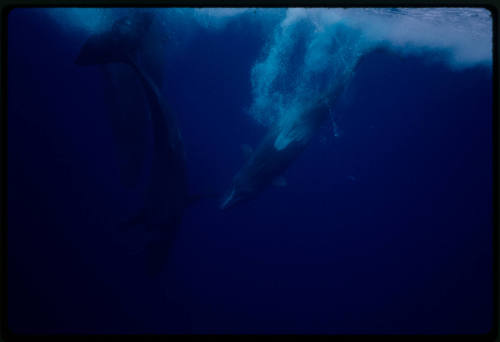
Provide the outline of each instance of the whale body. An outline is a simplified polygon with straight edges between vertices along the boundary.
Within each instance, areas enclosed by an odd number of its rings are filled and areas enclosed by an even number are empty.
[[[329,110],[350,83],[359,65],[364,60],[365,54],[355,61],[352,68],[342,73],[338,80],[327,88],[321,96],[310,96],[311,100],[296,102],[303,104],[296,108],[290,107],[291,112],[281,116],[281,120],[276,123],[268,131],[256,149],[248,153],[248,158],[242,167],[233,178],[230,187],[225,193],[220,203],[220,209],[228,209],[236,204],[250,199],[257,196],[262,190],[271,185],[282,186],[287,185],[282,175],[304,150],[329,116]]]
[[[153,141],[151,164],[148,184],[145,190],[145,201],[143,206],[136,215],[128,219],[123,225],[128,226],[143,226],[145,230],[153,232],[153,237],[144,250],[147,254],[149,270],[154,274],[159,271],[165,260],[165,256],[173,239],[184,214],[184,210],[190,203],[187,184],[185,155],[183,141],[174,116],[154,81],[146,73],[137,61],[137,53],[141,48],[141,44],[151,25],[153,17],[151,13],[141,13],[131,17],[124,17],[115,21],[110,30],[89,36],[74,63],[84,66],[101,65],[113,63],[123,63],[129,66],[135,73],[143,88],[149,111],[142,115],[148,115],[151,124]]]
[[[268,131],[256,149],[248,153],[247,160],[233,178],[230,188],[224,195],[220,204],[220,209],[227,209],[240,202],[253,198],[265,188],[270,185],[283,186],[287,184],[281,176],[285,171],[303,151],[327,118],[328,110],[326,103],[319,101],[312,104],[300,114],[296,120],[284,125],[276,125]]]

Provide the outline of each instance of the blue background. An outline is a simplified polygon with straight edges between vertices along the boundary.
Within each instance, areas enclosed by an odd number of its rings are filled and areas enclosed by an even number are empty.
[[[481,67],[453,71],[433,56],[402,56],[382,51],[372,52],[361,65],[353,81],[335,109],[343,135],[335,139],[327,124],[286,173],[287,188],[268,188],[255,199],[226,212],[219,211],[216,201],[203,201],[188,209],[163,273],[154,279],[146,275],[143,256],[131,254],[118,240],[125,239],[115,227],[120,217],[140,206],[139,190],[130,190],[121,183],[102,73],[98,67],[81,68],[73,62],[85,38],[77,33],[70,37],[39,10],[16,10],[8,16],[8,325],[16,333],[406,333],[478,334],[490,331],[492,315],[492,69]],[[243,162],[240,144],[256,145],[265,133],[244,111],[252,102],[249,72],[265,43],[264,36],[243,20],[231,22],[225,30],[197,32],[183,55],[165,64],[163,94],[177,114],[185,141],[191,192],[222,191]]]

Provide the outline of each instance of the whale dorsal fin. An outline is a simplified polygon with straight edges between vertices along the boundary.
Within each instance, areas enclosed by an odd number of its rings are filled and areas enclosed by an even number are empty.
[[[249,159],[251,154],[253,153],[253,149],[250,145],[246,144],[242,144],[244,145],[241,145],[242,152],[244,156],[245,159]]]
[[[283,176],[279,176],[273,180],[272,184],[277,187],[285,187],[287,184],[286,180]]]

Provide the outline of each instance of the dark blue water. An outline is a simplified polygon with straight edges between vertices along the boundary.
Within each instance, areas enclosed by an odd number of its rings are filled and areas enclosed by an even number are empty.
[[[486,333],[492,326],[492,91],[491,68],[481,67],[453,70],[432,56],[402,56],[382,51],[372,52],[361,64],[351,84],[335,108],[342,134],[336,139],[327,124],[286,173],[287,187],[266,189],[258,197],[227,212],[220,211],[213,200],[202,201],[188,209],[161,276],[152,279],[145,271],[144,257],[131,254],[119,241],[125,239],[116,228],[117,221],[141,206],[140,186],[130,190],[122,182],[102,70],[97,67],[79,67],[73,62],[85,37],[68,34],[41,12],[16,10],[9,15],[8,50],[8,324],[14,333],[310,333],[353,334],[366,333],[441,334]],[[223,191],[244,161],[240,144],[256,145],[265,133],[245,112],[252,100],[249,73],[267,38],[260,30],[249,29],[243,18],[218,31],[199,30],[181,57],[165,62],[162,92],[178,117],[186,147],[191,192]],[[137,169],[144,159],[137,152],[130,167]],[[140,118],[123,129],[146,127]]]

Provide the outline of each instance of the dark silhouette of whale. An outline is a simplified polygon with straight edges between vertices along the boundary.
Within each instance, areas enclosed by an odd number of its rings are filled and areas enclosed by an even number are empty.
[[[156,84],[143,70],[138,62],[137,54],[141,48],[141,44],[151,26],[153,14],[145,12],[133,16],[120,18],[114,22],[110,30],[90,36],[81,49],[74,63],[84,66],[114,63],[123,63],[131,67],[137,76],[143,88],[149,109],[149,117],[152,129],[153,147],[149,181],[145,193],[145,202],[139,213],[122,225],[129,226],[144,226],[145,230],[154,233],[152,238],[145,249],[149,270],[153,275],[160,271],[176,232],[181,222],[185,209],[193,200],[188,194],[185,154],[182,138],[174,116],[161,94]]]
[[[151,147],[152,141],[151,126],[149,116],[149,108],[143,87],[135,72],[129,65],[122,63],[108,63],[96,67],[102,75],[103,95],[106,106],[105,111],[111,125],[112,132],[111,136],[113,143],[114,160],[118,166],[117,176],[120,180],[121,185],[134,192],[140,192],[144,189],[145,183],[149,178],[151,163]],[[158,30],[151,28],[147,35],[142,37],[141,47],[139,53],[141,69],[149,76],[160,90],[164,84],[164,74],[158,71],[164,70],[165,56],[169,47],[167,43],[168,39],[164,30]]]
[[[225,193],[220,203],[220,209],[227,209],[238,203],[254,198],[264,189],[270,185],[285,186],[286,182],[282,176],[284,172],[304,150],[328,117],[329,113],[329,108],[342,93],[351,80],[360,62],[365,57],[363,56],[354,63],[352,69],[348,70],[320,96],[315,99],[305,101],[303,106],[298,113],[293,113],[293,118],[284,118],[270,129],[253,152],[248,146],[246,149],[247,159],[243,166],[235,175],[229,188]]]
[[[287,184],[281,174],[289,167],[306,147],[312,138],[323,123],[328,114],[328,108],[324,102],[319,102],[312,104],[303,117],[299,119],[290,128],[284,128],[277,125],[270,129],[258,146],[254,151],[246,147],[247,160],[242,167],[233,178],[232,183],[229,189],[223,197],[220,206],[221,209],[226,209],[231,207],[238,203],[252,198],[269,185],[283,186]]]

